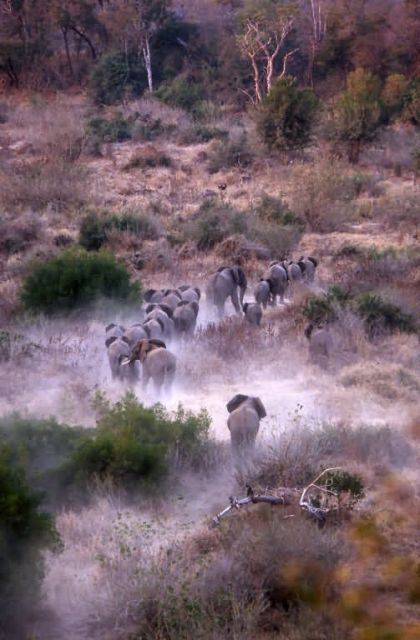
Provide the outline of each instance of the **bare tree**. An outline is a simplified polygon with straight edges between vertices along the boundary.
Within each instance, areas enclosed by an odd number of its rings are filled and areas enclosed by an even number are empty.
[[[281,3],[274,0],[260,0],[248,6],[241,16],[241,31],[238,37],[238,44],[242,54],[249,59],[251,63],[254,86],[254,96],[246,92],[254,103],[260,102],[271,90],[276,68],[281,68],[277,77],[283,77],[287,72],[288,62],[298,49],[286,50],[286,42],[287,38],[294,28],[296,13],[294,5]]]
[[[307,80],[309,84],[313,85],[313,71],[316,57],[327,33],[327,13],[325,5],[325,0],[305,0],[305,3],[310,5],[311,34],[310,36],[307,75]]]

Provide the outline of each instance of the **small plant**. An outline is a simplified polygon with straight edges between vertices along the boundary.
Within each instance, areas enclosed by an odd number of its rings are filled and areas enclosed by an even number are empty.
[[[372,338],[379,336],[386,332],[400,331],[408,333],[415,333],[417,330],[416,324],[412,316],[404,312],[397,306],[391,303],[385,301],[378,295],[370,293],[362,293],[356,300],[356,306],[358,314],[364,319],[368,335]]]
[[[79,236],[79,242],[82,247],[89,251],[98,250],[102,247],[106,240],[105,225],[104,220],[100,219],[95,212],[89,212],[83,219],[80,227]]]
[[[144,67],[139,61],[137,54],[132,51],[118,51],[103,55],[99,60],[94,68],[90,78],[90,89],[95,103],[101,105],[109,105],[120,101],[127,95],[136,96],[140,96],[143,92],[147,85],[146,73]]]
[[[206,251],[210,250],[217,244],[229,236],[236,234],[248,235],[250,223],[246,214],[220,202],[221,201],[207,199],[202,204],[196,213],[192,222],[187,225],[187,230],[188,234],[195,243],[200,251]]]
[[[292,225],[301,225],[302,223],[300,219],[294,213],[284,201],[279,198],[274,197],[264,193],[261,197],[258,205],[256,208],[256,214],[261,219],[287,226]]]
[[[179,75],[169,82],[162,84],[156,92],[156,95],[161,101],[170,106],[180,108],[190,112],[194,114],[197,109],[204,98],[204,92],[200,84],[194,82],[184,75]]]
[[[152,145],[146,145],[146,146],[134,152],[127,164],[124,166],[124,170],[128,171],[132,169],[146,168],[171,167],[172,165],[172,159],[165,153]]]
[[[245,133],[239,140],[227,142],[217,141],[213,143],[209,152],[208,167],[209,174],[214,174],[224,169],[235,167],[241,169],[250,166],[253,161],[253,156],[248,146]]]
[[[70,248],[57,256],[45,262],[35,262],[29,274],[24,281],[21,297],[25,307],[30,310],[52,313],[75,308],[92,302],[100,297],[111,298],[128,301],[139,296],[139,285],[130,284],[129,276],[124,266],[118,263],[112,255],[107,253],[89,253],[83,249]]]
[[[108,119],[100,117],[90,119],[87,124],[87,132],[95,141],[108,143],[121,142],[131,139],[132,136],[130,123],[125,119],[123,117],[121,113],[117,113],[112,119]]]
[[[158,231],[156,226],[150,217],[146,214],[123,213],[115,214],[106,214],[101,218],[94,212],[89,212],[82,221],[79,234],[79,244],[89,251],[98,250],[106,243],[109,233],[113,230],[123,232],[127,232],[145,239],[157,239],[158,235]]]

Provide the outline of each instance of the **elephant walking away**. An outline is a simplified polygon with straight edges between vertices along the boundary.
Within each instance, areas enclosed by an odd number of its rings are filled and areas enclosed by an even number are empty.
[[[261,324],[263,314],[262,309],[260,304],[256,303],[246,303],[243,305],[243,309],[245,316],[246,320],[251,324],[258,326]]]
[[[158,394],[164,388],[169,390],[173,382],[176,371],[176,356],[166,349],[166,345],[162,340],[150,340],[140,340],[134,348],[132,349],[128,359],[122,364],[129,366],[138,359],[142,364],[142,380],[143,388],[146,389],[151,378]]]
[[[316,327],[312,322],[305,328],[305,335],[309,342],[309,361],[313,364],[315,364],[324,369],[327,369],[330,363],[330,359],[331,357],[333,344],[332,337],[327,327]]]
[[[124,337],[121,338],[113,336],[108,338],[105,342],[112,378],[129,381],[133,382],[137,380],[139,376],[138,367],[135,362],[130,363],[129,367],[126,367],[122,364],[125,359],[130,356],[131,350],[128,340]]]
[[[140,340],[143,339],[147,339],[148,335],[147,335],[146,331],[141,324],[133,324],[125,330],[123,337],[125,338],[131,348]]]
[[[227,423],[230,432],[231,444],[233,452],[239,454],[251,450],[254,446],[259,429],[261,419],[267,416],[266,411],[260,398],[240,394],[236,394],[226,405],[229,415]]]
[[[175,310],[173,315],[176,331],[179,336],[192,336],[195,330],[199,309],[198,302],[194,301],[191,302],[181,301]]]
[[[216,307],[220,319],[224,316],[226,299],[230,298],[237,314],[241,315],[241,310],[247,285],[247,280],[244,271],[238,266],[232,267],[222,267],[215,273],[211,276],[207,288],[207,297]]]
[[[314,281],[315,273],[316,268],[318,264],[318,262],[315,258],[311,257],[307,257],[302,256],[299,261],[298,264],[303,272],[305,282],[311,283]]]
[[[270,287],[271,300],[273,305],[276,305],[276,298],[279,297],[280,302],[283,302],[285,293],[289,282],[289,277],[287,269],[282,263],[276,262],[272,262],[264,275],[264,279],[269,283]]]
[[[271,302],[273,290],[273,282],[268,278],[261,278],[256,287],[254,291],[254,297],[256,302],[262,305],[265,310],[270,301]]]

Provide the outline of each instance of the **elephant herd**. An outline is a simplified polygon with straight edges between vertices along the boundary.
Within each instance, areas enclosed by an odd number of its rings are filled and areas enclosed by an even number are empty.
[[[141,379],[144,390],[151,379],[158,394],[162,389],[169,390],[176,376],[177,358],[166,346],[176,339],[180,340],[193,336],[196,328],[201,296],[200,288],[189,285],[182,285],[175,289],[148,289],[144,295],[143,320],[126,327],[113,323],[107,325],[105,342],[112,378],[134,383]],[[223,266],[210,276],[206,289],[206,302],[214,306],[219,319],[224,317],[226,300],[230,299],[237,314],[252,324],[260,326],[264,308],[277,305],[277,299],[282,303],[288,287],[298,282],[313,283],[317,262],[313,257],[302,257],[297,261],[276,261],[271,263],[258,282],[254,291],[255,302],[243,302],[248,285],[246,276],[241,266]],[[227,422],[234,451],[249,449],[253,446],[259,429],[260,420],[267,415],[261,398],[238,394],[226,404],[229,415]],[[328,357],[329,336],[318,327],[309,326],[305,333],[313,352],[321,351],[323,356]]]

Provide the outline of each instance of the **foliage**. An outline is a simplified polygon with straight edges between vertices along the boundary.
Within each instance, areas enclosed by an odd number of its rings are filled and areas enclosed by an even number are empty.
[[[127,170],[143,168],[171,167],[173,163],[171,157],[167,155],[164,151],[158,149],[152,145],[146,145],[146,146],[135,151],[124,167],[124,170]]]
[[[344,143],[348,154],[349,160],[355,162],[358,158],[361,144],[372,139],[375,132],[380,123],[381,113],[380,95],[381,91],[380,79],[366,69],[358,68],[347,76],[345,91],[340,94],[331,114],[331,137],[338,143]]]
[[[208,170],[210,174],[214,174],[224,169],[235,167],[242,169],[251,165],[253,161],[253,155],[251,150],[248,145],[245,132],[238,140],[230,140],[229,142],[215,141],[212,145],[209,151],[208,166]]]
[[[359,294],[356,303],[357,312],[364,319],[367,331],[370,337],[374,337],[381,335],[385,332],[402,331],[408,333],[416,332],[417,328],[413,317],[401,310],[398,306],[384,300],[378,295],[370,293]]]
[[[143,66],[139,61],[137,55],[133,52],[116,51],[107,53],[101,57],[93,69],[90,79],[90,87],[93,98],[96,104],[103,105],[109,105],[121,101],[125,95],[140,96],[146,87],[146,74]]]
[[[197,248],[201,251],[206,251],[210,250],[221,241],[231,235],[238,234],[247,235],[251,223],[246,214],[222,202],[215,200],[207,199],[202,204],[197,211],[192,222],[188,224],[188,235],[196,244]]]
[[[136,214],[127,212],[116,214],[106,214],[100,218],[96,212],[89,212],[83,219],[81,223],[79,235],[79,244],[88,251],[99,250],[107,240],[107,233],[113,230],[124,232],[128,232],[146,239],[156,239],[158,235],[157,228],[147,214]]]
[[[24,281],[21,298],[26,308],[30,310],[51,313],[72,309],[89,303],[101,297],[123,300],[128,300],[139,294],[138,285],[131,285],[128,274],[125,267],[117,262],[112,255],[104,252],[92,254],[82,249],[71,248],[45,262],[34,262],[30,272]]]
[[[386,111],[387,120],[392,120],[399,116],[404,106],[405,98],[409,82],[407,78],[403,75],[398,73],[393,73],[386,78],[381,97]]]
[[[121,401],[112,406],[100,397],[97,404],[99,415],[96,431],[81,439],[80,443],[72,458],[72,466],[79,481],[87,481],[95,476],[104,479],[109,477],[125,486],[142,482],[152,483],[162,479],[171,466],[177,467],[187,464],[197,466],[207,441],[210,421],[205,411],[196,414],[186,411],[180,406],[175,414],[171,415],[158,405],[149,409],[140,404],[132,393],[127,393]]]
[[[287,226],[292,225],[301,225],[302,222],[282,199],[271,196],[267,193],[263,193],[256,208],[256,213],[259,219]]]
[[[339,494],[349,492],[354,499],[360,499],[364,497],[364,486],[362,480],[358,475],[352,474],[342,470],[337,471],[329,471],[323,478],[323,482],[328,490],[333,491]]]
[[[22,470],[14,467],[10,460],[10,455],[7,447],[3,445],[0,449],[0,597],[1,603],[0,634],[8,637],[22,625],[25,619],[33,610],[39,599],[44,570],[43,553],[45,549],[59,549],[59,537],[50,514],[40,511],[41,495],[31,489]]]
[[[112,119],[108,119],[101,117],[96,117],[89,120],[87,124],[87,128],[88,134],[92,137],[94,141],[103,142],[122,142],[131,138],[130,123],[124,119],[121,113],[117,113]]]
[[[290,76],[277,79],[268,95],[263,98],[255,113],[257,130],[262,140],[269,148],[284,151],[303,147],[309,143],[311,131],[318,106],[318,101],[313,90],[308,88],[300,89],[297,85],[296,80]]]
[[[203,89],[200,85],[184,75],[179,75],[172,80],[162,84],[156,92],[158,98],[167,105],[183,109],[194,114],[198,112],[198,107],[205,97]]]

